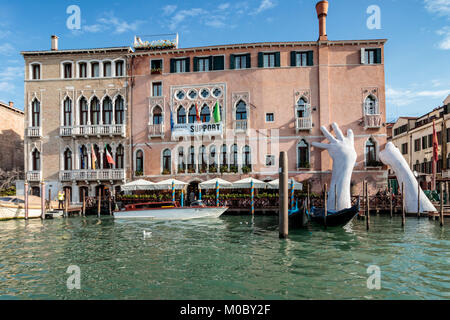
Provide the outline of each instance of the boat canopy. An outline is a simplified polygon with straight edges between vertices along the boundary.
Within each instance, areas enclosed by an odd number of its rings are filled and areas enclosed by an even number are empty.
[[[253,181],[253,184],[254,188],[259,189],[263,189],[267,187],[267,185],[265,182],[249,177],[251,178],[246,178],[233,183],[232,187],[230,188],[241,189],[250,189]]]
[[[294,180],[291,177],[288,182],[288,187],[290,190],[293,181],[294,184],[294,190],[303,190],[303,184]],[[267,183],[269,188],[272,189],[279,189],[279,179],[277,179]]]
[[[220,178],[216,178],[211,180],[210,180],[199,184],[199,188],[207,190],[208,189],[216,189],[216,184],[218,183],[219,188],[223,189],[226,188],[231,188],[233,184]]]
[[[129,183],[122,185],[121,188],[122,191],[128,191],[147,190],[151,190],[151,186],[155,185],[155,183],[145,180],[141,179],[139,180],[133,181]]]

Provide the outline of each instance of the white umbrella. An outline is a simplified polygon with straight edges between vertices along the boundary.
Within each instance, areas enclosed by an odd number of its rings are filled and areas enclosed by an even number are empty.
[[[294,183],[294,190],[303,190],[303,184],[292,179],[289,179],[288,182],[288,188],[290,189],[292,184],[292,180]],[[268,183],[269,188],[272,189],[279,189],[279,178]]]
[[[219,178],[215,178],[215,179],[210,180],[199,184],[199,188],[207,190],[208,189],[216,189],[216,185],[218,182],[218,186],[221,188],[228,188],[232,186],[233,185],[232,183]]]
[[[141,179],[139,180],[133,181],[129,183],[122,185],[121,188],[122,191],[127,191],[146,190],[150,190],[151,186],[155,185],[154,183],[146,180]]]
[[[257,189],[261,189],[266,188],[267,184],[265,182],[252,178],[246,178],[244,179],[243,179],[233,183],[232,188],[234,188],[239,189],[237,188],[244,189],[250,189],[252,186],[252,181],[253,183],[253,187]]]
[[[156,183],[153,187],[152,185],[153,190],[165,190],[172,189],[172,185],[173,186],[175,190],[180,190],[185,188],[188,184],[184,182],[174,179],[169,179]]]

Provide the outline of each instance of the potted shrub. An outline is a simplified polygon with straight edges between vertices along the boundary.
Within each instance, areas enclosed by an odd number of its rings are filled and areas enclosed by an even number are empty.
[[[136,171],[135,174],[135,176],[140,177],[138,176],[143,176],[143,172],[141,171]]]
[[[251,171],[251,167],[249,166],[243,166],[242,169],[242,173],[245,174],[249,174]]]
[[[171,173],[171,171],[166,169],[167,170],[163,170],[162,173],[162,175],[170,175]]]
[[[228,166],[224,165],[223,164],[220,168],[220,172],[223,173],[227,173],[228,171]]]
[[[151,74],[162,74],[162,68],[152,68],[151,70]]]

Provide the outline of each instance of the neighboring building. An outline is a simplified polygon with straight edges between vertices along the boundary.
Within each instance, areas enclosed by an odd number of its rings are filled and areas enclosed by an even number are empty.
[[[395,123],[392,129],[392,134],[391,141],[398,147],[408,163],[411,169],[417,172],[422,188],[426,190],[431,188],[432,180],[432,172],[433,150],[432,144],[433,126],[434,119],[439,145],[439,156],[436,169],[438,179],[450,177],[450,94],[440,107],[436,108],[432,111],[420,117],[400,117]]]
[[[15,108],[13,102],[6,104],[0,101],[0,169],[7,171],[24,171],[24,155],[23,151],[24,133],[24,112]]]
[[[25,162],[26,178],[29,182],[34,194],[39,194],[39,183],[43,180],[54,197],[60,188],[71,189],[72,202],[79,202],[83,190],[90,196],[97,194],[98,189],[113,188],[123,183],[126,179],[128,117],[127,54],[132,50],[128,47],[66,50],[58,50],[58,37],[52,36],[52,48],[47,51],[30,51],[22,52],[25,62]],[[115,165],[109,165],[106,159],[106,149],[115,160]],[[93,159],[94,155],[97,159],[95,167]]]
[[[310,143],[325,141],[319,126],[325,126],[331,130],[331,122],[337,122],[343,131],[353,129],[358,157],[352,179],[360,190],[363,179],[367,179],[372,188],[386,187],[387,172],[378,159],[378,153],[386,144],[384,45],[387,40],[355,40],[329,41],[326,32],[326,2],[320,2],[317,7],[320,33],[319,41],[254,43],[157,50],[138,45],[131,56],[132,100],[131,125],[134,179],[140,176],[156,181],[167,179],[168,175],[190,183],[193,189],[198,182],[222,175],[225,180],[235,181],[249,175],[265,181],[278,178],[278,151],[287,151],[289,159],[289,175],[300,181],[310,180],[315,191],[319,191],[330,178],[332,161],[327,152],[312,147]],[[216,103],[220,105],[221,121],[217,124],[213,116]],[[196,104],[204,127],[196,125]]]

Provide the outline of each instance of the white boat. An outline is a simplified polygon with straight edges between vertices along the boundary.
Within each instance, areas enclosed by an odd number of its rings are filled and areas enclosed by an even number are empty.
[[[176,202],[148,202],[146,203],[130,204],[125,206],[122,210],[114,212],[114,217],[118,219],[137,219],[142,218],[154,220],[187,220],[203,218],[219,218],[229,207],[206,207],[200,202],[189,207],[182,207]]]
[[[0,197],[0,220],[21,219],[25,219],[25,201],[21,198],[14,196],[9,197]],[[32,219],[33,218],[41,218],[41,209],[40,205],[37,205],[35,199],[30,199],[28,209],[28,218]]]

